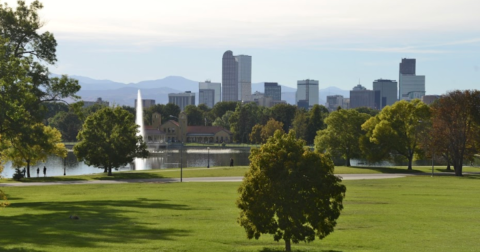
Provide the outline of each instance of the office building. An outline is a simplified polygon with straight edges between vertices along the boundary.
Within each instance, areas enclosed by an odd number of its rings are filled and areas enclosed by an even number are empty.
[[[252,57],[247,55],[237,55],[239,56],[234,56],[238,64],[238,89],[239,87],[238,96],[238,100],[243,101],[251,101],[251,97],[252,93],[251,89],[252,65]]]
[[[441,96],[439,95],[425,95],[421,97],[421,101],[428,105],[432,104],[433,103],[437,100],[441,98]]]
[[[84,104],[83,105],[84,108],[92,106],[96,104],[102,105],[103,106],[107,106],[107,107],[109,106],[109,102],[107,101],[103,101],[101,97],[98,97],[96,101],[83,101]]]
[[[264,85],[265,96],[267,97],[271,97],[273,101],[280,101],[281,99],[281,86],[277,84],[279,83],[273,82],[265,82]]]
[[[252,65],[252,57],[247,55],[242,55],[234,56],[230,50],[223,53],[222,64],[222,101],[251,101],[251,87]]]
[[[425,76],[416,75],[416,59],[409,59],[403,58],[399,66],[399,89],[398,100],[411,100],[416,98],[420,98],[426,93],[425,88]]]
[[[379,108],[380,110],[384,108],[385,106],[389,105],[393,105],[397,100],[397,82],[394,80],[380,79],[373,81],[373,90],[375,91],[379,91],[380,93],[380,99]]]
[[[222,97],[221,90],[221,83],[214,83],[208,80],[207,81],[199,83],[199,104],[205,103],[206,104],[207,104],[210,108],[217,103],[221,101],[221,95]],[[206,94],[201,90],[213,90],[213,104],[211,107],[210,105],[204,102],[207,98],[202,97],[203,94]]]
[[[151,99],[142,99],[142,105],[143,109],[146,109],[150,107],[155,105],[155,100]],[[135,99],[134,104],[135,110],[137,106],[137,99]]]
[[[214,105],[215,91],[214,89],[200,89],[199,92],[199,104],[204,104],[208,107],[212,109]]]
[[[319,82],[316,80],[305,79],[307,80],[301,80],[297,81],[296,103],[300,108],[299,102],[302,101],[301,106],[302,107],[306,107],[305,102],[308,104],[308,109],[309,109],[315,104],[319,104]]]
[[[195,105],[195,93],[191,93],[191,91],[187,91],[184,93],[172,93],[168,94],[169,99],[169,103],[171,103],[175,104],[180,107],[180,111],[184,111],[185,107],[189,105]]]
[[[331,96],[327,96],[327,102],[326,106],[327,108],[330,112],[335,111],[340,107],[343,108],[343,101],[344,99],[342,95],[329,95]]]
[[[380,91],[370,90],[368,90],[364,87],[359,84],[353,88],[354,89],[350,91],[350,108],[366,107],[374,109],[379,109],[380,99]]]
[[[273,100],[272,97],[266,96],[262,93],[257,91],[253,94],[252,95],[252,101],[256,103],[257,103],[257,105],[265,107],[271,107],[272,105]]]

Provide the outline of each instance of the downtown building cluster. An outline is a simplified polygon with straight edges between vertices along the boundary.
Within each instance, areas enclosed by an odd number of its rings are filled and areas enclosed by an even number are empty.
[[[261,106],[271,107],[277,104],[287,102],[282,100],[281,86],[276,82],[264,82],[264,93],[258,92],[252,93],[252,56],[246,55],[235,55],[229,50],[222,55],[222,83],[209,81],[199,82],[199,97],[198,104],[204,104],[211,108],[217,103],[221,101],[248,102],[255,102]],[[394,104],[397,100],[407,100],[420,99],[429,104],[439,96],[426,96],[425,75],[416,75],[416,59],[403,58],[399,65],[399,80],[379,79],[373,81],[371,90],[358,83],[350,92],[350,97],[346,98],[341,95],[333,95],[327,96],[326,107],[331,111],[341,108],[347,109],[351,108],[366,107],[380,110],[386,106]],[[295,104],[299,107],[309,109],[314,105],[319,103],[319,80],[306,79],[297,81],[297,89],[295,97]],[[182,111],[188,105],[196,105],[195,94],[190,91],[169,94],[169,102],[178,105]]]

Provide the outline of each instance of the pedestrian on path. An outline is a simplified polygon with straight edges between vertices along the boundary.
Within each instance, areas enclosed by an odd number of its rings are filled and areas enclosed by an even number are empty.
[[[39,168],[37,168],[37,179],[39,176]]]
[[[46,173],[47,169],[44,165],[43,171],[44,177],[46,177]]]

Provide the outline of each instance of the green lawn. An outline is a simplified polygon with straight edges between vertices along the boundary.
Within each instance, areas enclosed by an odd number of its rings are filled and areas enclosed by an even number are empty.
[[[236,222],[238,211],[234,204],[239,183],[132,183],[107,185],[71,185],[28,187],[6,187],[2,188],[10,197],[11,206],[0,210],[0,251],[7,251],[257,251],[262,252],[283,250],[283,243],[274,242],[272,236],[266,235],[257,240],[247,240],[243,230]],[[344,210],[341,215],[335,232],[323,240],[307,244],[303,243],[292,245],[293,251],[480,251],[477,239],[480,222],[480,175],[473,175],[460,178],[449,176],[435,177],[417,176],[398,179],[345,181],[347,192]],[[67,217],[73,214],[79,215],[80,220],[72,220]]]
[[[22,182],[45,182],[64,181],[87,180],[104,180],[127,179],[138,179],[161,178],[180,178],[180,169],[175,168],[173,169],[165,169],[138,171],[131,171],[113,172],[113,176],[108,176],[104,173],[100,173],[91,175],[64,176],[52,177],[35,177],[22,179]],[[406,167],[402,166],[392,167],[355,167],[335,166],[335,174],[362,174],[385,173],[431,173],[431,167],[427,166],[415,166],[412,171],[408,171]],[[213,167],[208,169],[204,167],[188,168],[183,168],[183,177],[218,177],[239,176],[243,176],[248,169],[248,166],[241,166],[227,167]],[[480,168],[476,167],[464,167],[463,172],[480,172]],[[447,172],[445,166],[435,166],[435,172]],[[0,179],[0,183],[8,183],[17,182],[12,179]],[[453,170],[449,172],[453,174]]]

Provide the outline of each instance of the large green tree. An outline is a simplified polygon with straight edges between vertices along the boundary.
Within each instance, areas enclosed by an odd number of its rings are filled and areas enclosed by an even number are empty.
[[[106,107],[89,116],[84,123],[83,128],[79,133],[77,137],[79,141],[74,147],[74,152],[78,159],[85,162],[86,164],[104,168],[108,175],[112,175],[112,168],[117,168],[132,162],[135,157],[139,157],[144,158],[148,156],[148,152],[146,149],[146,145],[141,136],[137,136],[138,126],[134,121],[134,116],[127,111],[119,107],[112,108]]]
[[[333,231],[343,206],[343,199],[347,188],[339,182],[342,180],[333,174],[334,167],[331,159],[324,155],[307,149],[303,140],[296,140],[295,132],[291,131],[287,134],[277,131],[274,136],[258,149],[253,147],[249,158],[251,163],[243,181],[238,190],[240,195],[236,203],[241,212],[237,222],[244,228],[249,239],[258,238],[263,234],[273,234],[276,241],[283,239],[287,251],[291,251],[291,242],[296,243],[300,241],[313,241],[316,236],[322,239]]]
[[[262,124],[261,119],[259,115],[261,111],[260,107],[255,103],[251,102],[246,104],[238,104],[236,109],[229,119],[230,127],[231,132],[232,130],[234,140],[241,143],[247,143],[249,140],[249,135],[253,127],[258,123]]]
[[[371,118],[362,125],[362,129],[366,131],[369,137],[370,142],[378,145],[382,145],[384,150],[388,150],[390,154],[402,156],[408,160],[408,170],[412,169],[413,156],[422,152],[420,142],[422,134],[426,134],[424,125],[430,120],[431,113],[428,106],[417,99],[409,102],[404,100],[399,101],[392,105],[384,107],[380,113],[376,116]]]
[[[360,138],[364,133],[361,128],[361,127],[370,116],[368,114],[360,113],[355,110],[349,109],[348,110],[340,109],[329,114],[325,121],[327,128],[323,130],[318,131],[315,140],[315,149],[322,152],[326,151],[335,157],[341,157],[346,160],[346,166],[350,166],[350,158],[357,158],[361,156],[360,142]]]
[[[21,134],[9,139],[3,143],[7,146],[4,146],[3,157],[7,160],[12,161],[12,167],[26,167],[27,177],[31,178],[30,167],[39,162],[45,162],[48,156],[54,155],[65,158],[67,154],[67,150],[61,140],[61,133],[56,129],[39,123],[31,126],[33,128],[29,131],[27,137]]]
[[[462,176],[463,165],[465,159],[472,159],[475,153],[476,155],[480,149],[480,116],[480,91],[476,90],[466,90],[464,91],[456,90],[448,93],[437,101],[432,107],[434,116],[432,120],[433,128],[431,132],[432,146],[435,146],[437,151],[446,156],[453,165],[456,176]]]
[[[31,125],[42,121],[46,113],[46,103],[58,101],[68,97],[79,98],[74,95],[80,88],[78,81],[70,79],[66,76],[51,78],[48,69],[47,64],[56,64],[56,41],[53,35],[49,31],[40,32],[43,24],[37,12],[44,7],[39,1],[33,1],[28,7],[23,0],[19,1],[15,10],[6,4],[0,4],[0,40],[1,46],[0,53],[1,57],[0,72],[0,105],[1,109],[0,116],[0,133],[8,138],[26,132],[31,129]]]
[[[283,123],[283,131],[286,132],[292,127],[292,122],[295,116],[297,110],[297,106],[288,104],[278,104],[270,108],[271,112],[271,117],[277,121]]]

